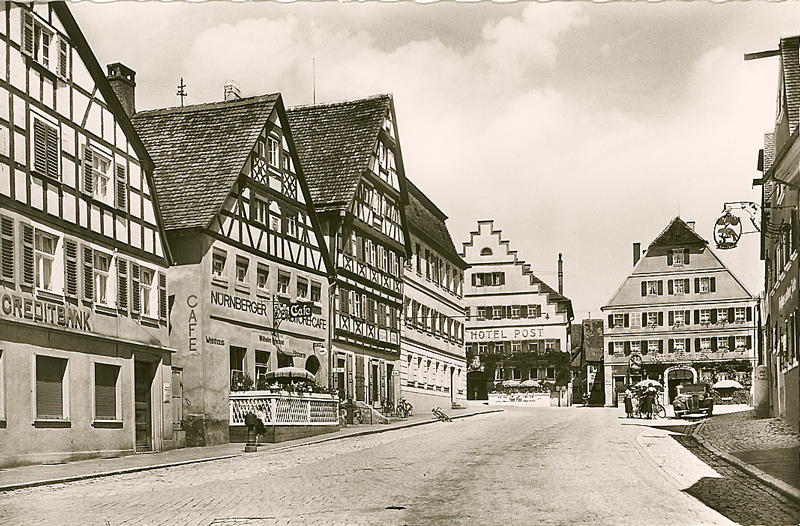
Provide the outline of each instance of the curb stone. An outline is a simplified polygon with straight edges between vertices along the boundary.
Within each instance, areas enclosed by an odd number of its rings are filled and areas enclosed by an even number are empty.
[[[791,498],[800,503],[800,490],[766,473],[758,468],[747,463],[724,451],[720,450],[699,435],[700,430],[705,426],[705,422],[701,422],[690,430],[687,434],[695,439],[701,446],[724,459],[749,475],[758,479],[763,483],[787,497]]]
[[[236,458],[249,454],[241,452],[236,454],[172,462],[128,468],[50,479],[0,486],[0,493],[23,489],[63,483],[67,483],[117,475],[134,473],[201,463]],[[399,429],[403,429],[438,422],[438,418],[431,419],[360,431],[337,436],[331,436],[305,442],[270,448],[262,453],[267,454],[331,441],[376,434]],[[466,418],[479,415],[503,412],[503,409],[491,409],[472,413],[450,416],[453,420]]]

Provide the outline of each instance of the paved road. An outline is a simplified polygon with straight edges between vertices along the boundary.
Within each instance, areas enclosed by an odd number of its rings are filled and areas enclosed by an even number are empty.
[[[573,524],[644,525],[729,525],[746,518],[741,524],[756,524],[754,516],[738,513],[745,507],[770,510],[769,524],[797,524],[800,517],[798,506],[753,484],[739,484],[720,470],[714,471],[663,431],[619,424],[617,410],[598,408],[512,408],[499,413],[393,431],[233,459],[31,489],[0,494],[0,525],[183,525],[220,526],[298,524],[342,525]],[[719,491],[725,494],[722,514],[714,510]]]

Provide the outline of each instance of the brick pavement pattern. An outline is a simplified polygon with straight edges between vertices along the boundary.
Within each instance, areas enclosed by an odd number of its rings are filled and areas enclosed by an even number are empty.
[[[695,496],[674,486],[634,443],[643,428],[620,425],[614,408],[511,408],[504,412],[304,446],[256,453],[229,459],[0,493],[0,525],[187,525],[208,526],[279,525],[376,525],[540,524],[545,525],[590,524],[622,526],[686,526],[734,524],[732,517],[749,517],[739,506],[777,510],[787,504],[771,493],[760,489],[758,481],[734,479],[733,472],[715,479],[716,487],[697,489]],[[756,488],[748,494],[737,490],[740,485]],[[797,524],[794,522],[762,522],[762,524]],[[730,491],[736,498],[716,494]],[[784,520],[787,514],[769,517]],[[714,499],[724,500],[721,508]],[[787,508],[789,516],[797,509]]]
[[[753,410],[717,415],[710,419],[705,419],[697,434],[718,449],[724,451],[736,451],[800,447],[800,438],[782,421],[776,418],[756,419]]]
[[[693,436],[674,435],[673,438],[722,476],[721,478],[704,478],[685,491],[742,526],[757,525],[797,525],[800,520],[800,503],[765,485],[699,444]]]

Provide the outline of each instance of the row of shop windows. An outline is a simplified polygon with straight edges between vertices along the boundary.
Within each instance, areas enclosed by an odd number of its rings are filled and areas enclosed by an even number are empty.
[[[0,216],[0,276],[4,282],[13,284],[18,281],[21,286],[43,292],[76,299],[150,318],[166,321],[167,311],[167,297],[166,274],[113,254],[79,243],[75,239],[64,237],[5,216]],[[20,243],[15,242],[18,234]]]
[[[274,289],[279,296],[292,296],[300,301],[310,301],[316,303],[321,303],[321,283],[300,276],[296,277],[294,287],[292,287],[292,273],[278,269],[276,285]],[[249,289],[252,279],[251,262],[249,257],[236,255],[234,268],[234,282],[237,287],[244,287]],[[227,281],[226,271],[228,256],[226,251],[215,247],[212,252],[212,279]],[[255,269],[255,286],[258,291],[268,293],[270,289],[269,285],[270,267],[264,263],[258,262]]]
[[[693,347],[691,338],[685,338],[667,339],[668,352],[672,353],[691,352],[719,352],[736,351],[743,352],[752,348],[752,337],[748,335],[735,336],[707,337],[694,338]],[[648,354],[659,354],[664,353],[664,340],[654,340],[630,341],[617,341],[608,343],[608,353],[612,355]]]
[[[32,389],[35,420],[46,421],[63,421],[70,420],[70,363],[68,358],[40,355],[34,355],[34,374]],[[120,386],[120,366],[115,364],[93,362],[91,372],[92,394],[92,420],[98,422],[122,422],[122,406]],[[5,420],[5,413],[3,376],[3,351],[0,349],[0,420]]]
[[[446,261],[427,248],[424,249],[424,258],[423,255],[423,250],[419,242],[414,244],[413,253],[414,270],[418,276],[422,276],[424,270],[424,275],[426,279],[441,287],[460,298],[463,294],[463,273],[455,267],[451,267]]]
[[[724,308],[685,310],[668,310],[666,320],[669,327],[688,325],[692,323],[692,311],[695,325],[702,325],[728,323],[739,323],[750,322],[753,318],[752,307],[728,307]],[[636,328],[664,326],[665,319],[664,312],[650,311],[651,312],[619,313],[608,315],[608,328]]]
[[[554,339],[524,340],[519,340],[488,342],[468,343],[466,348],[473,353],[484,354],[513,354],[522,352],[541,353],[557,352],[561,351],[561,341],[558,337]]]
[[[538,318],[542,316],[542,310],[541,305],[505,305],[501,306],[479,306],[475,308],[475,316],[477,321],[489,320],[512,319],[527,319]],[[467,319],[471,319],[471,308],[467,306],[466,311]],[[545,315],[549,318],[549,314]]]
[[[693,293],[705,294],[716,293],[716,277],[696,277],[693,282],[695,287],[691,289],[692,280],[688,278],[667,280],[667,293],[670,295],[684,295]],[[664,280],[645,280],[641,282],[641,297],[664,295]]]
[[[411,327],[417,328],[429,333],[437,338],[441,337],[459,345],[464,343],[464,325],[458,321],[414,300],[410,300],[406,297],[406,324]]]

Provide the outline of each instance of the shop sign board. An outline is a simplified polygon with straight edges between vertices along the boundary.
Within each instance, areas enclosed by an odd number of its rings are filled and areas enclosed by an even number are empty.
[[[7,319],[15,320],[26,320],[46,325],[89,332],[93,332],[91,315],[92,310],[68,304],[53,303],[39,299],[27,293],[5,291],[0,293],[0,316]]]

